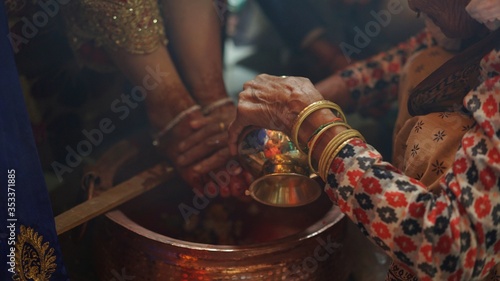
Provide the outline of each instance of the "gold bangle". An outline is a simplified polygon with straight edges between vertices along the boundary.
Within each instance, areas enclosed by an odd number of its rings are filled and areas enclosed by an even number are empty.
[[[324,132],[328,131],[327,130],[336,126],[344,126],[348,128],[348,130],[352,128],[347,124],[343,122],[336,122],[327,125],[318,132],[313,138],[310,143],[310,145],[308,148],[308,161],[311,172],[317,173],[316,169],[313,167],[312,160],[312,151],[316,143]]]
[[[320,109],[327,108],[335,110],[340,116],[335,115],[342,118],[345,123],[346,118],[340,107],[336,104],[330,101],[325,100],[321,100],[313,103],[304,108],[297,116],[293,125],[291,133],[292,141],[301,152],[304,153],[304,150],[302,149],[298,140],[298,135],[300,127],[307,117],[314,112]]]
[[[359,136],[355,136],[351,137],[346,140],[341,144],[339,146],[333,153],[330,157],[326,162],[326,164],[324,172],[325,180],[328,175],[328,170],[329,170],[331,166],[333,161],[349,142],[356,138],[362,139],[359,134]]]
[[[333,161],[333,160],[341,150],[347,143],[349,141],[354,138],[362,138],[361,134],[356,130],[350,129],[352,130],[347,130],[340,133],[331,141],[332,145],[328,151],[324,150],[321,158],[322,160],[319,164],[318,169],[321,177],[326,180],[327,175],[329,167]]]
[[[321,170],[324,177],[326,179],[328,172],[329,168],[330,168],[334,158],[335,158],[340,150],[344,146],[346,142],[356,137],[360,136],[359,132],[355,130],[351,130],[350,132],[342,136],[343,137],[338,139],[337,147],[332,152],[330,155],[325,155],[327,156],[323,164],[324,165]]]
[[[325,165],[323,164],[326,160],[326,157],[332,153],[338,145],[339,143],[339,137],[348,133],[349,133],[350,130],[345,130],[336,135],[333,139],[330,140],[323,150],[319,159],[318,166],[318,171],[321,178],[323,178],[323,174],[321,172],[321,168]]]
[[[341,143],[344,135],[349,134],[351,134],[352,130],[344,130],[338,134],[327,144],[322,153],[320,157],[318,165],[318,169],[320,177],[326,180],[322,172],[323,168],[325,165],[325,163],[329,157],[333,152]]]
[[[313,103],[309,105],[300,112],[295,121],[292,130],[292,140],[300,151],[304,153],[303,149],[302,149],[298,140],[298,134],[301,126],[308,116],[319,109],[328,108],[336,110],[340,116],[345,123],[346,118],[340,107],[336,104],[330,101],[325,100],[321,100]],[[336,115],[335,115],[335,116],[340,117]]]
[[[326,176],[326,175],[323,171],[328,168],[326,164],[329,160],[330,157],[338,148],[345,140],[353,137],[359,134],[356,130],[350,129],[343,131],[335,136],[327,145],[323,151],[321,155],[320,160],[318,166],[319,175],[323,178],[327,177]]]

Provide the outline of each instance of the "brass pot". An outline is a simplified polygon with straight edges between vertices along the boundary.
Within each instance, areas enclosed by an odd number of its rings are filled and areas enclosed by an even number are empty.
[[[257,178],[251,185],[247,191],[247,195],[251,196],[256,200],[264,204],[279,207],[294,207],[306,205],[318,199],[322,193],[322,189],[318,183],[318,179],[312,179],[316,176],[309,169],[307,156],[297,149],[289,137],[282,132],[260,128],[253,128],[245,131],[241,134],[238,144],[238,155],[243,166]]]
[[[180,218],[179,206],[183,203],[189,204],[201,214],[208,211],[223,199],[212,198],[205,207],[196,206],[195,201],[196,195],[177,179],[144,194],[139,197],[104,215],[94,229],[94,240],[95,269],[101,281],[116,280],[118,274],[127,280],[173,280],[177,281],[224,280],[325,280],[347,280],[350,271],[351,261],[347,253],[346,236],[347,220],[337,207],[333,206],[326,196],[321,198],[313,204],[296,208],[275,208],[255,202],[240,202],[233,200],[236,210],[230,214],[241,219],[241,232],[253,238],[244,242],[220,245],[200,242],[189,237],[189,241],[175,232],[176,228],[165,230],[165,224],[174,221],[176,216]],[[155,162],[154,152],[147,147],[137,146],[136,140],[127,140],[109,149],[91,170],[98,184],[97,190],[106,189],[135,173],[143,167],[147,167],[146,162]],[[162,215],[167,213],[167,219]]]

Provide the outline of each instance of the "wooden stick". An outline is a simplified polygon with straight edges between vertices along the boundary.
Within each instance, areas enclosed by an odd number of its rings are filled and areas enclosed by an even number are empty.
[[[174,176],[174,169],[164,164],[158,164],[154,166],[102,193],[98,196],[80,204],[65,212],[55,217],[55,222],[57,234],[59,235],[80,225],[110,210],[167,181]]]

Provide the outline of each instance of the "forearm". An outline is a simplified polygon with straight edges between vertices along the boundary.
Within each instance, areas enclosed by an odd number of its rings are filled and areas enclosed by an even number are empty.
[[[497,184],[500,179],[500,168],[498,158],[498,137],[493,133],[500,130],[498,110],[492,111],[490,105],[499,103],[498,90],[490,91],[496,80],[492,78],[474,92],[470,93],[464,102],[476,120],[478,125],[467,132],[461,141],[462,147],[457,151],[453,165],[442,177],[440,183],[441,193],[435,194],[419,181],[404,175],[389,163],[383,161],[381,155],[374,149],[358,139],[352,140],[333,160],[325,180],[328,184],[327,193],[354,222],[383,249],[392,254],[394,258],[410,267],[422,279],[444,280],[454,277],[458,280],[477,280],[484,277],[492,266],[500,261],[497,254],[500,248],[500,240],[496,234],[500,220],[500,192]],[[313,154],[316,160],[324,153],[322,146],[318,145]],[[332,130],[329,138],[324,138],[327,143],[338,134]]]
[[[498,219],[496,214],[500,205],[498,187],[483,186],[478,182],[472,183],[470,175],[475,169],[472,163],[483,162],[473,158],[473,147],[457,152],[457,164],[444,175],[441,183],[442,191],[439,195],[432,194],[420,181],[404,175],[391,165],[383,160],[378,152],[360,140],[352,140],[332,162],[327,178],[327,193],[361,230],[396,260],[412,269],[421,280],[444,280],[461,275],[455,280],[482,280],[492,266],[499,262],[497,253],[500,241],[496,234]],[[489,182],[498,182],[500,175],[497,163],[483,171],[489,171],[488,176],[492,176]],[[460,165],[471,167],[467,172]],[[466,158],[468,163],[462,163]],[[487,178],[485,174],[482,181]]]
[[[407,265],[420,279],[445,280],[459,274],[463,275],[458,280],[480,280],[489,270],[485,265],[492,266],[498,262],[493,245],[498,244],[498,237],[492,237],[487,243],[484,236],[497,228],[489,215],[484,215],[483,207],[490,208],[498,204],[498,191],[489,192],[470,185],[464,176],[453,174],[451,169],[443,177],[443,191],[438,195],[434,195],[419,181],[403,175],[388,163],[382,161],[381,156],[372,148],[362,143],[353,143],[345,148],[342,156],[335,159],[329,174],[327,193],[336,201],[339,206],[377,245],[390,254],[400,263]],[[478,262],[483,264],[484,268],[475,268]]]
[[[131,1],[114,0],[108,1],[88,0],[90,1],[73,1],[68,7],[64,14],[67,21],[67,28],[72,37],[70,42],[76,42],[74,47],[80,48],[79,44],[86,40],[96,43],[105,50],[116,66],[135,86],[135,91],[137,96],[145,95],[145,101],[150,119],[153,126],[158,129],[162,128],[178,114],[195,103],[183,83],[165,46],[166,42],[162,18],[157,0]],[[123,95],[124,101],[135,107],[134,101],[129,101],[129,97]],[[174,1],[184,3],[189,1]]]
[[[142,55],[133,54],[121,50],[111,53],[112,58],[117,66],[128,78],[133,84],[145,90],[145,100],[149,117],[152,124],[155,128],[160,129],[177,115],[184,110],[195,104],[194,100],[190,97],[189,93],[184,86],[165,48],[159,48],[151,53]]]
[[[200,105],[205,106],[227,96],[223,80],[223,74],[221,46],[221,20],[222,14],[218,14],[218,7],[210,0],[195,0],[189,1],[163,0],[164,10],[163,12],[166,20],[166,30],[182,76],[187,85],[188,89]]]
[[[422,48],[426,48],[430,42],[425,32],[423,32],[392,49],[374,56],[366,60],[357,62],[349,66],[335,74],[316,84],[316,87],[325,98],[333,101],[343,106],[344,110],[348,113],[356,111],[364,115],[375,116],[379,116],[385,113],[391,104],[397,97],[397,93],[399,81],[399,77],[403,66],[411,55]]]

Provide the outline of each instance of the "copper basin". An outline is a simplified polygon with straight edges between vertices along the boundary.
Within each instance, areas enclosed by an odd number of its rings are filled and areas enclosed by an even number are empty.
[[[174,179],[138,197],[101,217],[94,229],[93,250],[95,258],[95,268],[100,280],[165,280],[188,281],[229,280],[341,280],[348,280],[351,261],[347,252],[346,238],[347,220],[337,207],[333,206],[325,195],[312,204],[295,208],[279,208],[267,206],[254,201],[244,202],[233,199],[210,198],[205,206],[194,202],[195,194],[178,179]],[[146,144],[130,139],[121,142],[109,149],[90,170],[98,185],[98,190],[107,189],[156,162],[156,155]],[[193,208],[197,213],[186,221],[179,210],[182,203]],[[198,228],[193,227],[192,218],[196,218]],[[225,235],[221,229],[230,229]]]

